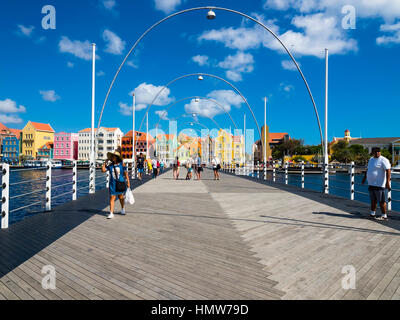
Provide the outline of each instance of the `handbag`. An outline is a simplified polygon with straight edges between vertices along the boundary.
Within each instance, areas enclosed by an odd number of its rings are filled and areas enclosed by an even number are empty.
[[[125,181],[121,182],[122,181],[119,181],[116,169],[114,165],[113,166],[116,178],[116,192],[124,192],[128,189],[127,188]]]

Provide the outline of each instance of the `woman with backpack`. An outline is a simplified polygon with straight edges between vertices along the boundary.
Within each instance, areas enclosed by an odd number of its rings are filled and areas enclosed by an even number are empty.
[[[114,213],[115,201],[118,196],[122,208],[120,213],[124,215],[126,214],[125,209],[125,193],[128,188],[130,188],[130,182],[127,169],[125,165],[123,164],[123,160],[121,156],[120,149],[118,149],[113,153],[109,152],[107,155],[108,161],[104,162],[102,168],[102,172],[104,173],[108,171],[110,179],[109,182],[110,206],[110,213],[107,217],[108,220],[114,218]]]

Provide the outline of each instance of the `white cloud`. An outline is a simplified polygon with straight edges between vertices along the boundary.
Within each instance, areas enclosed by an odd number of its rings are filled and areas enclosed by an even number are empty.
[[[189,103],[185,105],[185,112],[190,113],[195,113],[200,116],[207,117],[213,117],[219,114],[225,113],[215,102],[203,99],[201,99],[196,103],[196,99],[192,99]],[[244,101],[238,94],[231,90],[215,90],[206,95],[207,97],[217,101],[227,112],[230,112],[232,106],[239,108]]]
[[[209,57],[206,55],[196,55],[191,58],[192,61],[196,63],[200,66],[210,65],[209,64]]]
[[[116,5],[116,1],[114,0],[102,0],[102,4],[105,9],[109,10],[113,10],[113,9]]]
[[[38,92],[41,94],[44,101],[54,102],[60,99],[60,96],[57,95],[54,90],[46,90],[48,91],[42,90]]]
[[[20,117],[12,115],[11,116],[3,114],[0,114],[0,122],[7,124],[18,124],[23,122],[23,118],[22,120]]]
[[[177,6],[179,6],[182,2],[182,0],[154,0],[155,2],[155,8],[158,10],[162,11],[167,14],[170,13],[175,10]]]
[[[99,71],[98,71],[96,75],[99,77],[100,77],[105,75],[105,72],[101,70]]]
[[[67,62],[67,65],[69,68],[73,68],[74,67],[74,63],[71,62]]]
[[[226,74],[227,78],[233,81],[242,81],[242,73],[251,73],[254,69],[254,57],[248,53],[244,53],[239,51],[234,55],[229,55],[222,61],[217,65],[223,69],[227,69]]]
[[[22,113],[26,112],[26,109],[23,105],[17,106],[16,102],[10,99],[6,99],[4,100],[0,100],[0,112],[3,113]]]
[[[274,20],[269,20],[265,21],[264,17],[260,15],[255,15],[257,19],[263,22],[276,34],[289,49],[293,53],[298,55],[315,56],[320,58],[324,58],[324,49],[329,47],[331,54],[343,54],[352,51],[357,51],[357,43],[354,39],[349,39],[341,26],[340,21],[334,16],[328,15],[324,13],[318,13],[314,14],[295,16],[291,21],[293,28],[282,33]],[[210,40],[223,43],[227,47],[233,49],[246,50],[259,48],[261,46],[277,51],[281,53],[286,53],[281,44],[268,32],[259,26],[255,25],[251,27],[242,26],[238,28],[224,28],[217,30],[206,31],[198,37],[199,41]]]
[[[131,60],[129,60],[128,62],[127,60],[127,65],[133,68],[138,69],[137,63],[136,65],[135,62]]]
[[[126,42],[121,39],[121,38],[111,31],[106,29],[103,33],[103,39],[106,43],[106,47],[105,52],[117,55],[121,55],[125,49],[126,43]]]
[[[73,54],[74,56],[88,61],[92,59],[92,47],[91,43],[87,40],[83,42],[78,40],[71,40],[67,37],[66,36],[62,36],[60,41],[59,44],[59,48],[60,52]],[[100,57],[96,56],[97,60]]]
[[[286,84],[282,82],[281,84],[280,82],[280,90],[283,91],[287,92],[288,93],[292,92],[294,90],[294,86],[290,84]]]
[[[133,110],[132,106],[129,106],[125,103],[120,102],[119,105],[120,109],[119,112],[124,115],[129,116],[133,115],[132,114],[132,110]]]
[[[376,42],[378,45],[391,44],[391,43],[398,44],[400,43],[400,22],[399,22],[395,24],[385,24],[380,27],[380,31],[390,34],[390,35],[381,36],[376,39]]]
[[[168,112],[165,110],[158,110],[154,112],[156,113],[155,114],[159,116],[161,120],[171,120],[168,117]]]
[[[281,62],[281,66],[282,64],[283,69],[291,71],[297,71],[297,67],[296,66],[292,60],[284,60]],[[297,60],[297,64],[301,67],[301,65]]]
[[[138,111],[142,110],[148,107],[153,101],[153,100],[163,87],[164,86],[156,86],[152,84],[142,83],[133,91],[129,93],[130,97],[135,91],[136,101],[135,110]],[[164,106],[170,104],[175,99],[170,96],[170,89],[166,87],[160,94],[157,99],[153,104],[153,106]],[[132,115],[132,106],[129,106],[125,103],[120,102],[119,105],[120,109],[120,113],[124,115]]]
[[[26,27],[22,25],[18,25],[18,34],[28,37],[31,37],[32,33],[35,28],[34,26]]]

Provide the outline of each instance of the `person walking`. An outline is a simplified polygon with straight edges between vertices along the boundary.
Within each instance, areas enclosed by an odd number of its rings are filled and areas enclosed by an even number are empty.
[[[199,153],[195,160],[196,166],[196,170],[197,180],[201,180],[201,174],[203,170],[201,156],[200,158],[200,154]]]
[[[152,162],[151,163],[153,170],[153,178],[156,179],[158,174],[158,170],[157,166],[158,162],[156,158],[153,158]]]
[[[142,153],[141,152],[137,158],[137,162],[138,176],[139,180],[142,180],[142,177],[144,169],[144,158]]]
[[[163,173],[165,165],[164,160],[162,160],[160,164],[160,172]]]
[[[105,161],[102,166],[102,172],[104,173],[108,171],[110,176],[109,186],[110,202],[110,212],[106,219],[110,219],[114,218],[114,213],[115,201],[118,196],[121,206],[121,215],[125,215],[125,193],[128,188],[130,188],[130,182],[127,169],[123,162],[119,148],[113,153],[109,152],[107,155],[108,161]]]
[[[193,165],[193,161],[190,157],[186,162],[187,173],[186,180],[190,180],[192,179]]]
[[[385,190],[386,189],[390,190],[391,170],[391,165],[388,159],[381,155],[381,151],[379,147],[372,148],[372,155],[374,156],[369,159],[367,170],[361,184],[364,184],[367,179],[368,183],[368,188],[371,202],[371,206],[370,217],[375,218],[379,220],[388,221],[387,210]],[[378,201],[379,203],[382,214],[381,216],[376,218],[376,211]]]
[[[179,178],[179,166],[180,164],[179,159],[177,156],[175,160],[174,159],[173,168],[173,176],[175,180],[178,180]]]
[[[151,158],[148,158],[147,161],[147,166],[148,170],[147,174],[150,175],[154,174],[153,173],[152,162]]]
[[[215,155],[212,160],[212,164],[214,175],[214,180],[220,180],[219,170],[221,169],[220,161]]]

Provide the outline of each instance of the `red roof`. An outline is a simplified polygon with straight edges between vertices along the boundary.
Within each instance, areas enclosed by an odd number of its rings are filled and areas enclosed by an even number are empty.
[[[0,123],[0,131],[7,131],[10,129],[4,125],[5,124]]]
[[[19,139],[22,134],[22,130],[16,129],[9,129],[11,132],[13,134]]]
[[[270,131],[269,136],[269,143],[276,142],[278,140],[283,140],[286,135],[288,135],[288,133],[271,133]]]
[[[54,131],[50,124],[46,124],[33,122],[31,120],[30,124],[31,123],[33,127],[37,130],[42,131],[54,132]]]
[[[91,132],[91,128],[88,128],[84,129],[78,132],[80,133],[87,132]],[[95,127],[94,131],[96,132],[97,130]]]
[[[46,149],[52,149],[53,147],[53,143],[49,142],[48,142],[40,148],[38,149],[45,149],[46,146]]]

